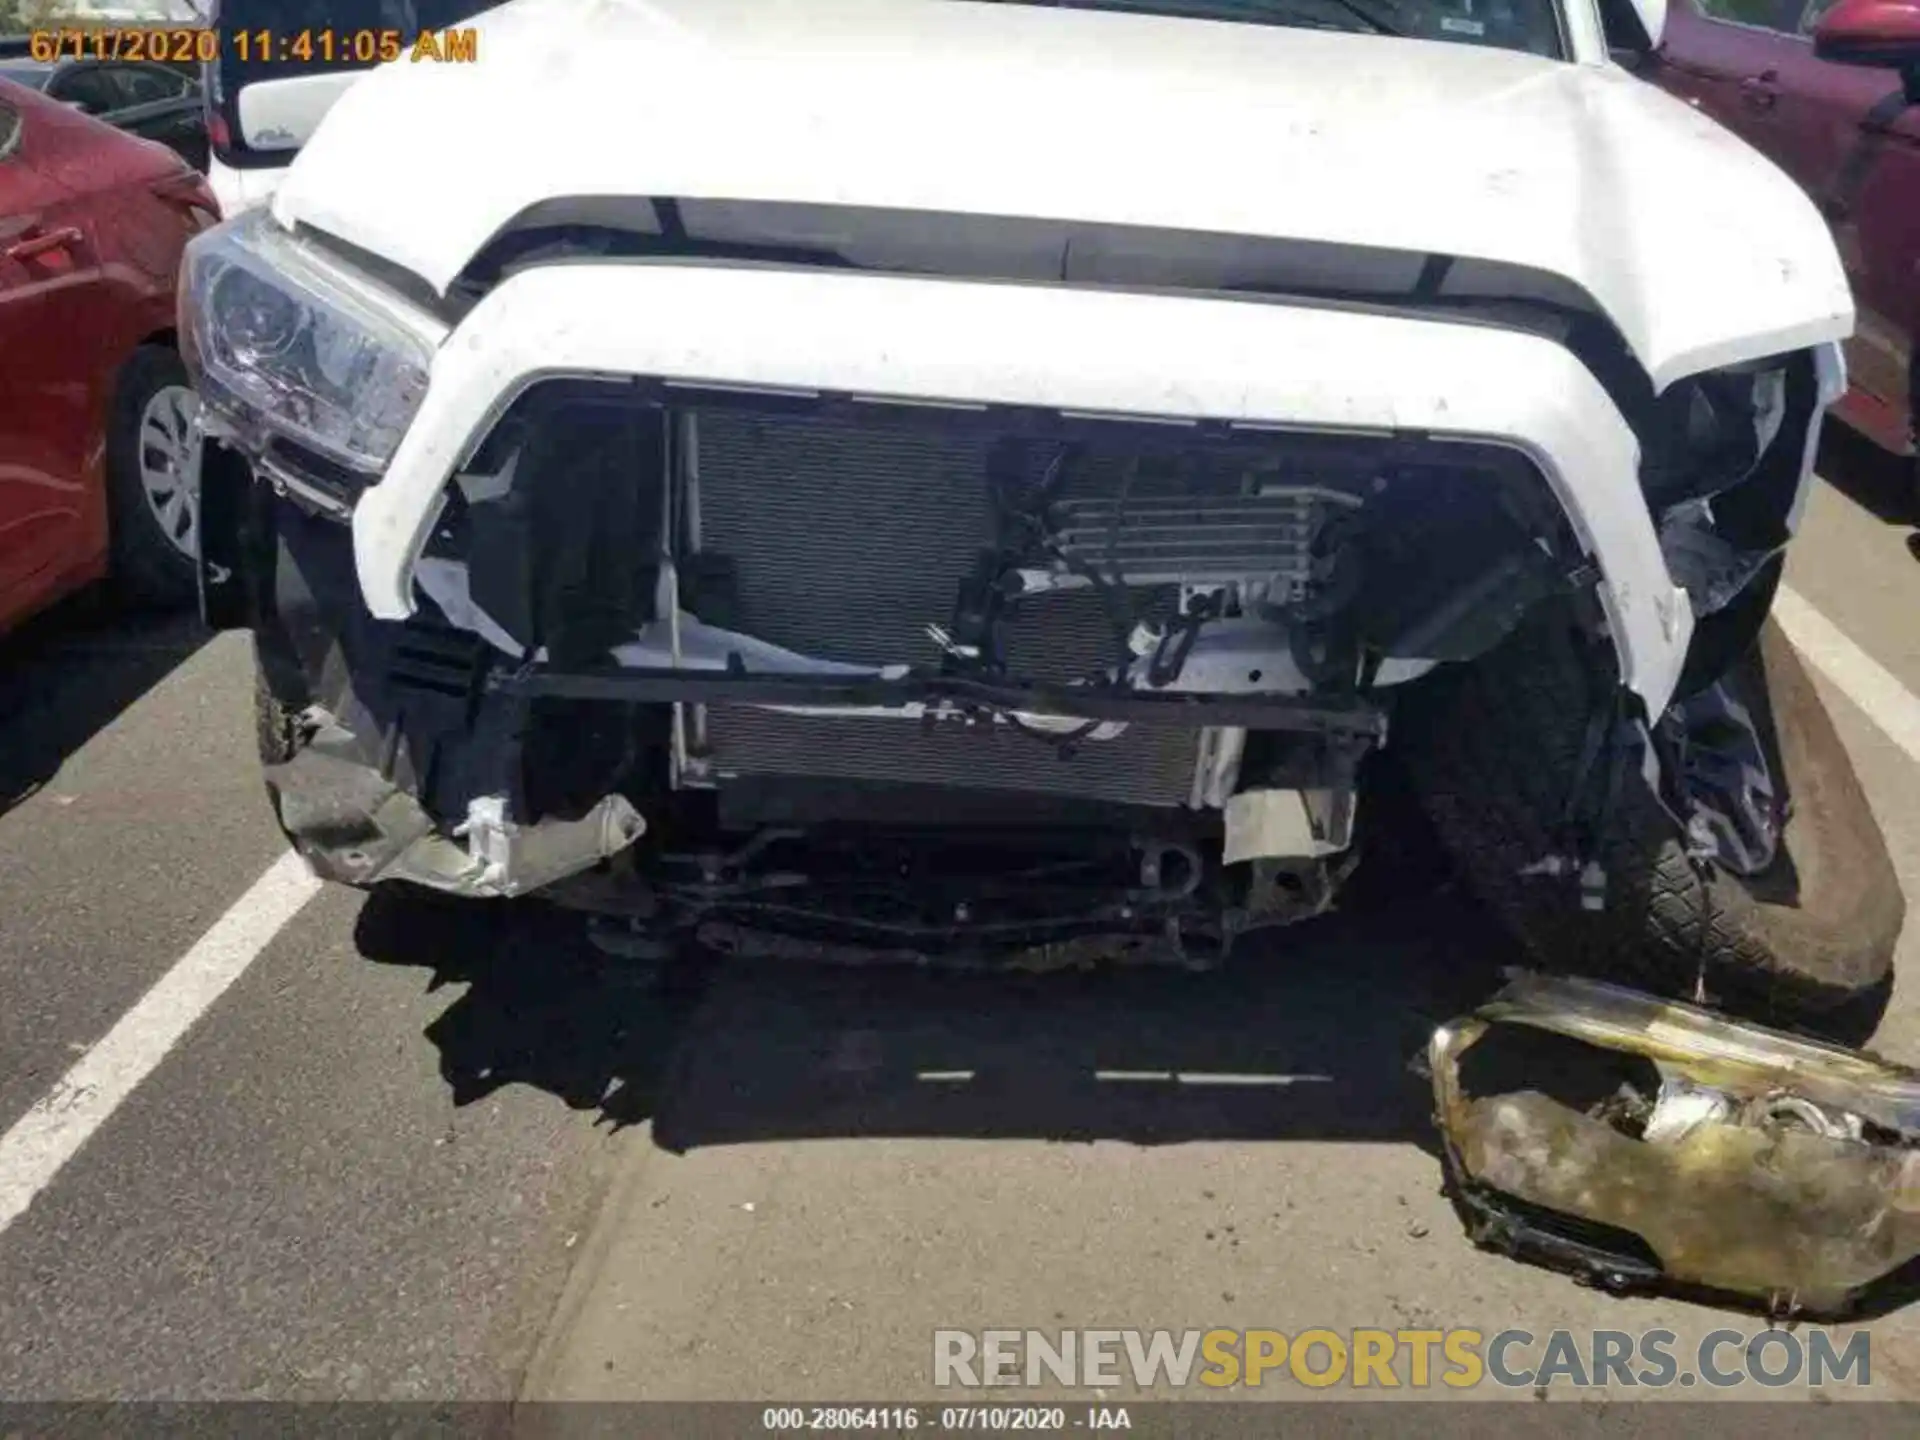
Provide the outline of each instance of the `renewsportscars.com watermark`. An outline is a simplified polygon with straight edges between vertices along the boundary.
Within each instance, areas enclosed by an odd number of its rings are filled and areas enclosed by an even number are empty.
[[[933,1382],[939,1388],[1067,1387],[1092,1389],[1206,1386],[1216,1388],[1273,1386],[1468,1389],[1488,1384],[1512,1388],[1575,1387],[1868,1387],[1872,1378],[1870,1335],[1860,1330],[1842,1341],[1822,1330],[1715,1330],[1688,1346],[1671,1329],[1554,1331],[1537,1335],[1529,1330],[1312,1328],[1290,1334],[1276,1330],[938,1330],[933,1336]]]

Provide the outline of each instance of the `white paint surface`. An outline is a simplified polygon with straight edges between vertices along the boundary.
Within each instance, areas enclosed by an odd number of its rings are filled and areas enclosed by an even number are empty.
[[[0,1233],[12,1223],[151,1072],[321,886],[301,858],[290,850],[274,863],[85,1055],[0,1139]]]
[[[273,202],[282,222],[307,222],[445,288],[491,238],[535,204],[570,197],[758,201],[1117,226],[1365,247],[1414,259],[1432,253],[1524,269],[1591,296],[1618,326],[1659,386],[1699,370],[1844,337],[1854,309],[1827,224],[1796,183],[1727,130],[1623,69],[1465,44],[1032,5],[977,5],[938,0],[518,0],[477,17],[478,63],[396,63],[371,72],[338,99]],[[1448,279],[1449,293],[1475,284],[1464,272]]]

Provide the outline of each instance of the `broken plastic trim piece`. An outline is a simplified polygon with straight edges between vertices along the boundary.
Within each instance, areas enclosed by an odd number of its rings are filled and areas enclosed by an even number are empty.
[[[1428,1054],[1450,1180],[1478,1242],[1555,1265],[1617,1290],[1667,1283],[1742,1297],[1778,1312],[1834,1317],[1855,1308],[1869,1288],[1920,1255],[1920,1075],[1866,1055],[1732,1021],[1697,1008],[1586,980],[1522,974],[1481,1009],[1434,1032]],[[1515,1038],[1516,1030],[1566,1038],[1562,1061],[1584,1047],[1599,1065],[1658,1077],[1652,1086],[1628,1079],[1612,1094],[1590,1089],[1585,1101],[1555,1098],[1578,1065],[1543,1064],[1516,1086],[1474,1094],[1461,1073],[1469,1051]]]
[[[1319,859],[1340,853],[1350,845],[1354,810],[1352,790],[1344,788],[1264,788],[1241,791],[1227,799],[1222,860],[1227,866],[1258,858]]]
[[[504,798],[492,795],[472,800],[467,819],[453,833],[467,842],[464,862],[452,877],[465,894],[511,896],[526,893],[584,869],[630,846],[645,831],[645,821],[625,797],[609,794],[576,820],[549,818],[523,825],[506,818]]]
[[[610,794],[577,820],[550,818],[523,825],[507,820],[500,796],[473,800],[467,817],[451,838],[434,831],[417,836],[376,878],[405,880],[444,892],[476,898],[508,898],[527,894],[586,869],[632,844],[645,830],[644,820],[624,797]]]
[[[289,761],[265,770],[283,830],[321,877],[361,886],[398,879],[452,894],[480,898],[505,898],[529,893],[584,870],[632,845],[646,830],[645,820],[624,796],[609,794],[576,819],[550,817],[524,824],[508,818],[504,796],[481,796],[470,801],[465,819],[448,835],[417,799],[371,767],[334,752],[342,732],[328,723],[310,745]]]

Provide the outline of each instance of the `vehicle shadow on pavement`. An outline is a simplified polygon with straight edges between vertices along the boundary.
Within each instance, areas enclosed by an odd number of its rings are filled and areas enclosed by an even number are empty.
[[[761,1140],[862,1135],[1124,1141],[1146,1145],[1205,1140],[1365,1140],[1432,1144],[1431,1090],[1415,1066],[1433,1026],[1470,1005],[1496,984],[1495,949],[1462,942],[1479,923],[1429,903],[1400,914],[1337,915],[1248,942],[1218,971],[1200,974],[1148,968],[1025,976],[858,973],[728,965],[717,972],[653,1116],[653,1140],[670,1151]]]
[[[1920,526],[1920,508],[1916,504],[1914,460],[1890,453],[1841,423],[1829,423],[1823,427],[1816,467],[1818,475],[1885,524],[1902,527]]]
[[[169,615],[120,611],[101,593],[81,594],[30,620],[0,641],[0,816],[27,798],[57,773],[65,760],[213,638],[190,612]]]
[[[654,1143],[672,1151],[771,1140],[852,1136],[1001,1137],[1156,1144],[1198,1140],[1379,1140],[1433,1145],[1429,1086],[1417,1068],[1430,1029],[1486,996],[1515,955],[1477,907],[1446,891],[1392,906],[1374,904],[1246,941],[1223,969],[1195,974],[1157,967],[1043,974],[992,974],[691,959],[671,968],[659,989],[634,984],[632,970],[591,950],[568,917],[532,907],[514,910],[375,895],[364,905],[356,937],[363,955],[378,962],[432,967],[434,983],[469,987],[427,1029],[456,1104],[472,1103],[506,1084],[528,1084],[619,1126],[651,1120]]]

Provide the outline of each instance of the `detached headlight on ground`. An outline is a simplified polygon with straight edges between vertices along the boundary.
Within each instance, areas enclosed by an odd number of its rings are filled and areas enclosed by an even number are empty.
[[[189,245],[183,265],[181,313],[188,357],[204,397],[215,409],[250,417],[359,471],[378,472],[388,463],[424,398],[433,354],[445,328],[312,244],[281,229],[267,210],[257,210],[200,235]]]

